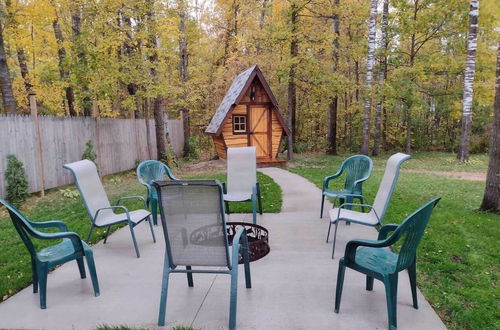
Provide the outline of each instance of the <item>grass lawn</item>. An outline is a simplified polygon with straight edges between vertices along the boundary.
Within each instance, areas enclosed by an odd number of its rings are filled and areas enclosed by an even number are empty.
[[[71,192],[76,190],[74,184],[66,187],[52,189],[43,197],[32,196],[24,203],[20,209],[29,219],[34,221],[63,220],[68,226],[69,230],[78,233],[84,240],[90,228],[90,220],[79,196],[67,197],[63,195],[72,196]],[[6,299],[10,296],[31,283],[31,265],[30,256],[13,226],[4,207],[0,207],[0,302]],[[139,184],[135,175],[135,170],[105,177],[103,181],[105,188],[112,203],[117,201],[121,196],[134,195],[145,195],[145,187]],[[264,212],[276,213],[280,212],[282,202],[281,189],[270,177],[258,172],[258,179],[260,183]],[[178,177],[188,179],[194,178],[217,179],[223,181],[227,178],[225,173],[212,173],[191,175],[174,171]],[[242,212],[251,213],[251,202],[243,203],[230,203],[230,210],[234,213]],[[104,237],[105,229],[95,229],[91,238],[91,243],[95,243]],[[142,208],[142,203],[135,202],[126,204],[130,209]],[[37,246],[41,248],[47,246],[48,241],[37,241]],[[118,225],[111,228],[116,230]],[[49,242],[54,245],[54,240]]]
[[[477,211],[484,192],[484,183],[446,178],[434,174],[402,172],[383,223],[398,223],[425,202],[437,196],[443,197],[435,210],[417,253],[417,268],[418,286],[445,323],[450,329],[500,329],[500,292],[499,285],[500,215],[490,214]],[[487,156],[472,156],[469,164],[459,164],[453,154],[439,153],[422,153],[415,156],[403,164],[403,169],[423,169],[435,171],[448,171],[481,172],[487,169]],[[340,164],[348,155],[334,157],[322,155],[298,155],[296,160],[290,163],[289,171],[302,175],[321,187],[323,178],[336,172]],[[371,203],[378,188],[388,156],[374,157],[374,171],[363,187],[367,200]],[[318,213],[320,206],[320,200],[318,200]]]

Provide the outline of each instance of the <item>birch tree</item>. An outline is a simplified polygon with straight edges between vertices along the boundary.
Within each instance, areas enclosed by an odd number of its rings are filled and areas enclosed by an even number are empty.
[[[476,59],[477,41],[478,26],[479,6],[479,0],[470,0],[469,15],[469,31],[467,41],[467,51],[466,64],[464,78],[464,87],[462,109],[462,116],[461,137],[459,149],[457,156],[458,159],[463,162],[467,161],[469,157],[469,150],[472,120],[473,85],[474,81]]]
[[[484,195],[480,209],[481,210],[493,212],[500,212],[500,40],[497,46],[496,76],[495,95],[493,111],[494,111],[494,116],[491,134],[491,145],[489,155],[489,163],[486,181],[486,186]]]
[[[370,123],[370,119],[372,100],[373,69],[374,66],[375,54],[376,21],[377,13],[378,0],[371,0],[368,33],[368,43],[367,68],[365,82],[365,93],[363,122],[361,152],[363,154],[368,155],[369,151]]]

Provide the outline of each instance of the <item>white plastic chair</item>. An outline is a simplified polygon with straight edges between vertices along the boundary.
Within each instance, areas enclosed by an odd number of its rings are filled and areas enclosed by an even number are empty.
[[[227,148],[227,185],[224,184],[224,196],[223,196],[226,207],[226,213],[230,213],[228,202],[237,202],[252,201],[252,205],[253,223],[256,224],[256,208],[258,202],[259,208],[259,213],[262,214],[262,205],[259,182],[257,182],[256,171],[256,147],[238,147],[236,148]]]
[[[375,226],[381,223],[384,217],[398,178],[401,164],[405,161],[411,158],[411,156],[403,153],[396,153],[389,158],[387,162],[385,171],[373,204],[373,205],[349,203],[345,203],[329,211],[330,221],[326,242],[328,243],[331,225],[335,223],[334,239],[333,243],[332,260],[334,256],[337,230],[339,221],[344,221],[356,223],[369,226]],[[346,206],[355,206],[368,207],[371,211],[365,213],[344,208]]]
[[[156,241],[150,217],[151,213],[147,210],[145,199],[141,196],[133,196],[123,197],[119,199],[116,206],[111,206],[108,198],[97,172],[97,168],[93,162],[89,160],[83,160],[63,165],[63,168],[70,170],[73,175],[75,182],[86,207],[92,222],[86,241],[89,240],[94,227],[100,228],[107,227],[104,243],[106,243],[110,228],[113,225],[126,222],[129,226],[137,257],[141,257],[139,251],[134,232],[134,227],[144,220],[148,220],[150,227],[153,240],[155,243]],[[127,199],[139,199],[143,201],[144,205],[144,209],[130,211],[124,206],[119,203]],[[125,213],[116,214],[114,210],[121,210]]]

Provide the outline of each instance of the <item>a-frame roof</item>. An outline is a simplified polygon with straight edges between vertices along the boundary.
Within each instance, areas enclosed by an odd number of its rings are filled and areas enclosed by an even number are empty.
[[[261,71],[257,65],[253,65],[253,66],[242,72],[234,79],[231,85],[217,109],[205,131],[205,133],[213,135],[218,135],[221,133],[223,125],[230,113],[233,107],[239,103],[252,83],[255,77],[257,77],[264,88],[272,103],[276,114],[286,134],[289,135],[290,132],[283,119],[279,111],[277,102],[270,88]]]

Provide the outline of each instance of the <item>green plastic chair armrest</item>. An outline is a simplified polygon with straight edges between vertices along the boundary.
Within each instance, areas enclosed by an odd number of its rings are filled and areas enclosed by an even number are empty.
[[[324,178],[323,181],[323,191],[328,188],[329,181],[338,177],[343,173],[343,166],[339,171],[334,174],[331,175]]]
[[[354,262],[356,253],[358,247],[364,247],[381,248],[386,247],[391,245],[391,241],[390,243],[389,240],[370,240],[357,239],[349,241],[346,245],[344,257],[345,259],[346,260],[350,262]]]
[[[381,227],[378,236],[378,240],[382,240],[386,239],[389,233],[395,231],[398,227],[400,225],[396,224],[386,224]]]
[[[68,228],[66,224],[61,221],[55,220],[50,220],[52,221],[36,222],[30,221],[31,226],[34,228],[57,228],[62,232],[67,232],[68,230]]]

